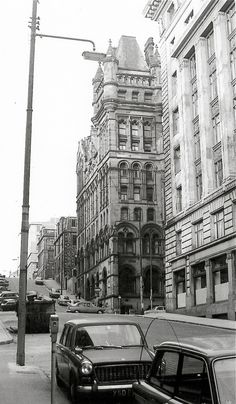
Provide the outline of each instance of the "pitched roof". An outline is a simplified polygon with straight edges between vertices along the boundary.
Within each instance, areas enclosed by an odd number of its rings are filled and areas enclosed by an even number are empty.
[[[119,63],[119,69],[122,68],[120,69],[134,70],[149,71],[143,55],[137,42],[136,37],[130,36],[126,36],[122,35],[120,39],[118,46],[116,50],[116,58],[118,59]]]

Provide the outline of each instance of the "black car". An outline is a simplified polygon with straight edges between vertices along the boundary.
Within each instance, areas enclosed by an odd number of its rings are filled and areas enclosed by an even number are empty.
[[[135,399],[138,404],[161,404],[165,403],[174,404],[231,404],[236,403],[236,351],[235,347],[236,341],[236,334],[232,335],[225,334],[225,336],[220,337],[212,335],[207,338],[194,337],[186,339],[186,342],[164,342],[157,348],[154,360],[150,371],[145,381],[134,382],[133,388]]]
[[[17,300],[15,299],[11,299],[12,298],[8,299],[5,299],[1,302],[0,307],[2,311],[15,311],[17,306]]]
[[[148,349],[143,334],[139,325],[135,322],[118,318],[114,319],[104,319],[104,315],[98,318],[72,320],[65,323],[56,352],[56,375],[57,383],[60,387],[63,383],[69,388],[72,402],[76,403],[79,395],[89,395],[89,397],[97,396],[110,395],[114,400],[120,396],[124,397],[132,394],[132,385],[135,380],[140,379],[144,379],[150,368],[152,360],[151,352]]]

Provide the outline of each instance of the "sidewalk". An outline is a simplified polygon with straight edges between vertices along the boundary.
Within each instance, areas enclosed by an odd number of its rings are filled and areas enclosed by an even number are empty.
[[[49,372],[40,367],[40,360],[33,360],[33,364],[29,354],[27,355],[26,366],[21,366],[16,364],[16,358],[17,346],[14,340],[16,340],[16,336],[13,338],[10,334],[4,327],[3,323],[0,320],[0,355],[1,359],[0,364],[0,372],[1,376],[0,381],[0,404],[12,404],[16,402],[19,404],[51,404],[51,381]],[[66,390],[61,390],[55,384],[55,392],[54,403],[59,404],[68,404],[71,402],[68,399]]]

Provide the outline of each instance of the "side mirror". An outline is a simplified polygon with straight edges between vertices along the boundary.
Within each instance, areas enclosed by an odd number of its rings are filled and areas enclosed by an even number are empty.
[[[78,354],[82,353],[83,349],[81,347],[77,346],[76,346],[74,350],[75,354]]]

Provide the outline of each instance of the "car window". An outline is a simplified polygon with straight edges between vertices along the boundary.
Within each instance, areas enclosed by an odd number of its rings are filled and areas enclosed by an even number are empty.
[[[199,404],[201,403],[208,404],[212,403],[211,396],[209,381],[205,363],[202,359],[185,355],[183,357],[182,368],[179,376],[178,383],[178,391],[175,395],[183,400],[191,403],[192,404]]]
[[[68,327],[68,331],[66,335],[65,346],[67,347],[71,347],[71,341],[73,328],[74,327],[70,326]]]
[[[92,345],[93,347],[93,343],[88,333],[85,329],[77,329],[76,332],[75,342],[75,346],[82,347],[88,346]]]
[[[60,343],[63,345],[65,345],[67,335],[69,328],[69,326],[67,325],[65,325],[60,339]]]
[[[150,382],[153,386],[158,387],[173,395],[175,388],[176,381],[177,377],[178,364],[179,360],[179,353],[174,352],[163,351],[165,352],[160,352],[154,365],[153,370],[150,376]]]

